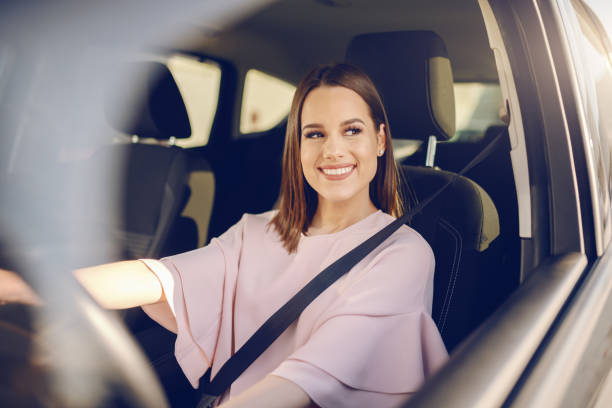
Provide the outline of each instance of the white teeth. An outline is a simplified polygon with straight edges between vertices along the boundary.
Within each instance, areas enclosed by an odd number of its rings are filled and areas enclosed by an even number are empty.
[[[353,165],[348,167],[332,169],[322,169],[323,173],[327,175],[340,175],[348,173],[353,169]]]

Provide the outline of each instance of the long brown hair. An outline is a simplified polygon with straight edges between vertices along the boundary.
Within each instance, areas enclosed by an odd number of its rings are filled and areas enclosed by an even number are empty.
[[[291,253],[297,250],[301,234],[306,232],[310,226],[318,204],[318,195],[305,179],[303,174],[300,156],[301,131],[301,114],[304,101],[309,93],[314,89],[321,86],[338,86],[350,89],[359,94],[368,106],[376,129],[384,123],[385,137],[385,154],[377,158],[377,171],[370,185],[370,197],[375,207],[398,218],[403,212],[403,204],[398,192],[398,174],[393,154],[388,120],[380,96],[370,78],[360,68],[344,63],[316,67],[301,80],[296,89],[288,119],[283,157],[279,211],[270,223],[278,232],[285,248]]]

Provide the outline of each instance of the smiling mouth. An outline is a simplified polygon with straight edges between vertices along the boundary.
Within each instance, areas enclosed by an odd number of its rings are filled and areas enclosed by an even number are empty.
[[[343,167],[335,168],[318,168],[327,178],[336,180],[345,178],[349,176],[355,168],[355,164]]]

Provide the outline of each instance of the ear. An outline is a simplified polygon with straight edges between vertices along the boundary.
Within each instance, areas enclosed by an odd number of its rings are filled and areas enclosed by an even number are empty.
[[[385,124],[380,124],[377,135],[377,152],[383,151],[383,154],[386,149],[386,133]],[[379,154],[379,156],[382,156],[382,154]]]

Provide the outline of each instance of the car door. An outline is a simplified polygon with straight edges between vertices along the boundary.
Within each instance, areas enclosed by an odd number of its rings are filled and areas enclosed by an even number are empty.
[[[575,115],[574,138],[583,142],[585,161],[574,165],[585,165],[588,174],[590,197],[583,197],[581,201],[592,206],[593,217],[594,255],[590,266],[531,363],[523,375],[522,382],[516,387],[510,400],[513,406],[609,406],[611,399],[612,337],[612,276],[610,243],[610,150],[609,139],[612,134],[612,68],[609,41],[596,16],[586,3],[578,0],[559,0],[545,4],[544,22],[552,26],[545,27],[550,43],[558,42],[553,48],[555,66],[567,68],[567,76],[559,85],[565,88],[564,99],[571,103],[564,103],[568,116]]]
[[[612,279],[608,247],[610,234],[609,215],[609,127],[598,79],[610,69],[604,34],[597,26],[594,14],[581,1],[559,0],[480,0],[480,4],[497,65],[503,94],[510,111],[511,154],[517,187],[522,254],[521,267],[522,285],[513,295],[452,357],[448,364],[406,406],[596,406],[604,403],[610,392],[611,343]],[[602,68],[594,76],[585,62],[584,47],[591,47],[590,54],[606,60],[599,64]]]

